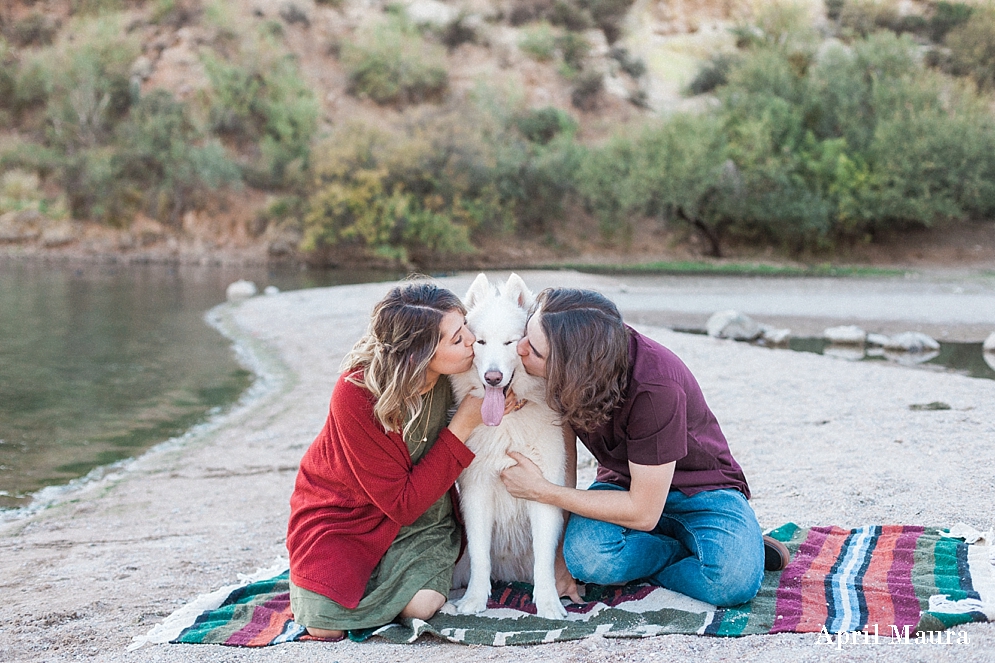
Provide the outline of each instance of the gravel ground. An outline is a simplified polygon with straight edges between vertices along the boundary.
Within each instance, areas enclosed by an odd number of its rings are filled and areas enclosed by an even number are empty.
[[[830,660],[917,661],[995,661],[995,624],[962,626],[971,642],[959,645],[848,645],[841,652],[810,635],[756,636],[734,639],[666,635],[631,641],[599,638],[529,647],[470,647],[426,639],[409,647],[378,643],[302,643],[252,650],[207,646],[157,645],[126,653],[127,644],[195,595],[212,590],[283,556],[288,503],[299,459],[321,426],[340,358],[362,332],[372,305],[390,286],[374,284],[292,292],[220,307],[211,315],[259,377],[250,394],[230,412],[95,479],[52,495],[33,513],[0,524],[0,660],[23,661],[399,661],[685,661],[756,660],[780,662]],[[697,376],[752,486],[754,507],[765,528],[792,521],[800,525],[902,523],[948,526],[961,520],[983,531],[993,526],[995,487],[995,382],[874,362],[852,363],[830,357],[768,349],[673,332],[644,324],[638,327],[677,352]],[[555,284],[597,288],[616,299],[633,322],[644,316],[704,315],[692,282],[640,280],[540,272],[522,274],[533,289]],[[901,307],[881,306],[878,317],[895,324],[947,326],[954,333],[965,325],[995,329],[995,287],[985,278],[945,276],[927,288],[936,306],[902,316]],[[853,322],[870,318],[846,312],[847,293],[857,301],[867,293],[850,281],[819,294],[813,282],[797,284],[804,294],[793,309],[784,303],[797,286],[786,280],[723,279],[725,285],[705,284],[732,293],[766,293],[743,309],[752,314]],[[906,280],[864,282],[876,295],[906,297]],[[970,311],[951,316],[947,303],[968,292]],[[948,411],[912,411],[908,406],[937,400],[951,405]],[[441,280],[459,294],[465,293],[471,274]],[[814,307],[819,296],[840,308]]]

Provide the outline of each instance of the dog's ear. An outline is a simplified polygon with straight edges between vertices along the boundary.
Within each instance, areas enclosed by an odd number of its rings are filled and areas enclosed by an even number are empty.
[[[510,297],[517,303],[519,307],[529,310],[532,306],[535,300],[535,296],[526,285],[522,278],[515,273],[512,273],[509,278],[504,288],[504,294]]]
[[[473,308],[476,304],[483,300],[491,291],[491,287],[489,281],[484,273],[480,273],[472,283],[464,299],[464,303],[468,310]]]

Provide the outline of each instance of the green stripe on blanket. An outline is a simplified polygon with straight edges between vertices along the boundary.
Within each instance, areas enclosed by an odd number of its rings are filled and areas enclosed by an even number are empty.
[[[766,573],[759,593],[753,601],[735,608],[719,609],[668,590],[639,583],[618,587],[586,586],[585,603],[567,605],[567,620],[550,620],[537,617],[531,599],[531,586],[523,583],[496,583],[486,611],[477,615],[457,615],[451,603],[428,622],[416,621],[350,633],[350,638],[361,641],[375,635],[393,643],[413,642],[425,633],[455,642],[501,646],[572,640],[599,634],[608,637],[642,637],[670,633],[734,636],[789,632],[836,633],[866,630],[888,636],[947,629],[963,623],[995,621],[995,578],[987,546],[970,545],[944,536],[939,530],[913,526],[870,526],[847,530],[834,527],[801,528],[789,523],[770,533],[790,548],[793,560],[782,573]],[[197,609],[183,609],[147,636],[137,637],[135,647],[148,642],[206,643],[255,647],[309,638],[291,616],[287,570],[235,588],[226,588],[193,602]]]

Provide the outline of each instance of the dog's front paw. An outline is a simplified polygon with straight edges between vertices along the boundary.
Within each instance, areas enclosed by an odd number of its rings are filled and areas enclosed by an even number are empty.
[[[555,593],[551,596],[535,596],[535,602],[537,609],[537,616],[547,619],[567,619],[567,611]]]
[[[487,608],[488,594],[471,594],[468,592],[464,597],[456,602],[457,611],[461,614],[474,614],[482,612]]]

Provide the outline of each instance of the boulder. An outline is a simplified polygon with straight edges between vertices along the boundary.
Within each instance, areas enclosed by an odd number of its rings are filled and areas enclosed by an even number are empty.
[[[48,219],[38,211],[33,209],[22,210],[9,212],[0,216],[0,242],[20,242],[33,241],[39,238],[43,229],[48,223]]]
[[[71,222],[67,220],[58,221],[52,222],[44,227],[41,233],[41,241],[44,246],[49,248],[61,246],[72,243],[78,239],[77,227]]]
[[[992,332],[986,339],[983,343],[982,348],[985,353],[995,353],[995,332]]]
[[[857,326],[850,325],[848,326],[840,326],[828,328],[824,330],[823,335],[824,339],[832,344],[841,345],[864,345],[867,335],[865,331]]]
[[[885,347],[890,341],[889,337],[885,335],[876,333],[868,333],[865,341],[868,346]]]
[[[884,344],[885,349],[894,352],[901,352],[918,353],[939,351],[940,345],[936,340],[929,336],[920,332],[904,332],[890,338],[888,343]]]
[[[748,316],[734,310],[718,311],[710,317],[706,324],[706,331],[709,336],[717,338],[751,341],[756,339],[762,334],[761,325]]]
[[[264,295],[270,296],[275,295],[280,293],[279,288],[273,285],[267,285],[263,291]]]
[[[776,328],[765,324],[761,324],[761,338],[766,344],[776,346],[783,345],[787,345],[791,337],[791,330],[786,328],[782,329]]]
[[[256,286],[253,282],[244,280],[239,280],[230,284],[226,290],[226,297],[229,302],[241,301],[256,295],[258,291]]]
[[[436,27],[443,27],[453,21],[457,16],[457,10],[437,0],[415,0],[407,5],[405,12],[410,20],[417,25],[430,25]]]

